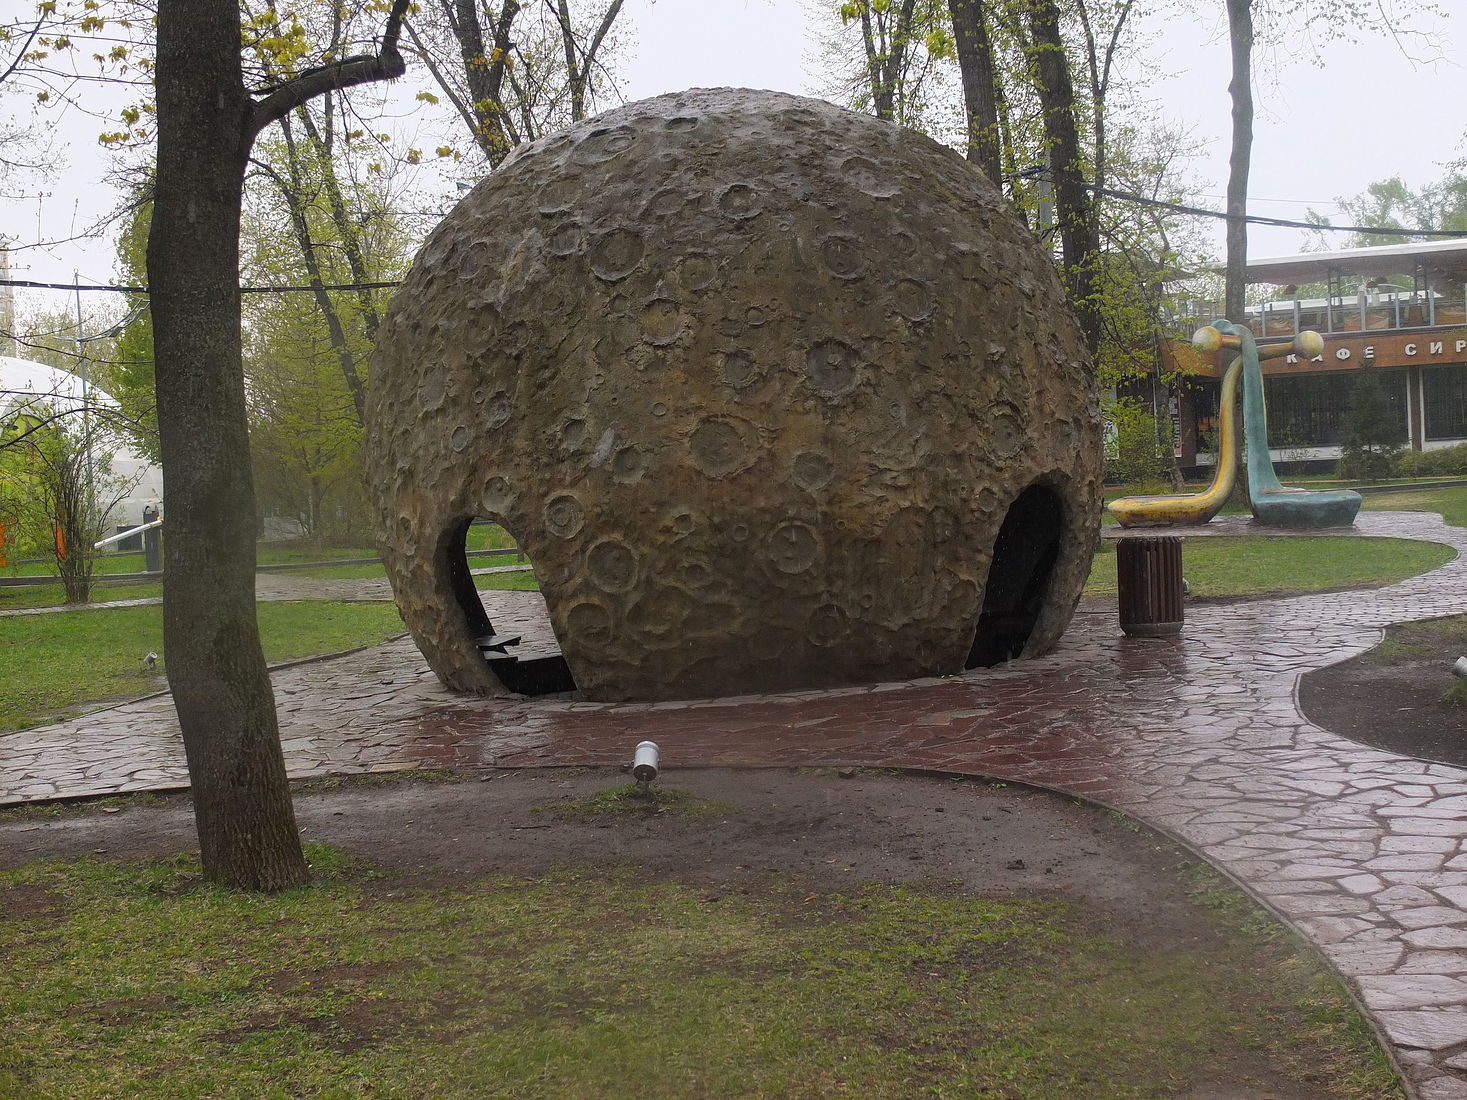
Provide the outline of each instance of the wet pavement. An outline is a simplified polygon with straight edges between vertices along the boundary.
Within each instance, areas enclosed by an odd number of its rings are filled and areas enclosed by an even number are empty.
[[[601,704],[554,699],[471,700],[440,690],[406,639],[343,657],[294,665],[273,672],[289,772],[298,777],[440,766],[498,768],[623,762],[643,737],[660,743],[665,767],[853,765],[934,769],[1025,782],[1081,796],[1126,812],[1175,836],[1232,876],[1314,943],[1348,980],[1422,1100],[1467,1100],[1467,770],[1366,748],[1313,726],[1298,712],[1295,691],[1300,674],[1368,650],[1388,624],[1467,611],[1467,558],[1460,557],[1435,571],[1385,588],[1189,608],[1183,633],[1171,639],[1126,639],[1111,611],[1081,610],[1056,653],[962,676],[849,689],[662,704]],[[0,803],[185,785],[180,739],[165,695],[0,738]],[[1354,533],[1431,540],[1467,550],[1467,529],[1446,527],[1434,513],[1363,513]],[[543,604],[536,593],[483,592],[497,630],[548,643]],[[1243,533],[1247,517],[1228,518],[1205,529],[1208,534]]]

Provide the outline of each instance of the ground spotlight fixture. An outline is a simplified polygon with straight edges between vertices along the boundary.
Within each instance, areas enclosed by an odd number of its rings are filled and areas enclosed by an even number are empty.
[[[1457,659],[1453,666],[1453,673],[1459,678],[1467,680],[1467,656],[1462,656]]]
[[[642,741],[636,746],[632,768],[632,775],[638,785],[639,791],[644,794],[648,793],[651,784],[658,777],[660,770],[660,751],[658,745],[651,741]]]

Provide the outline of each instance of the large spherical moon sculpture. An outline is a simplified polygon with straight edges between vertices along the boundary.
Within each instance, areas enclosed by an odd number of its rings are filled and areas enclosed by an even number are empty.
[[[405,622],[440,680],[461,692],[506,692],[473,640],[490,628],[465,566],[464,532],[479,517],[501,523],[531,557],[569,672],[586,698],[647,700],[738,694],[949,674],[1051,649],[1068,622],[1088,571],[1099,519],[1101,451],[1093,374],[1049,256],[983,175],[950,150],[908,130],[818,101],[749,90],[696,90],[632,104],[520,148],[435,228],[393,301],[374,356],[366,458],[379,546]]]

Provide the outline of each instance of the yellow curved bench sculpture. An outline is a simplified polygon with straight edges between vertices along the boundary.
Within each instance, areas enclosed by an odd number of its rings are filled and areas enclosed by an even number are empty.
[[[1209,522],[1225,504],[1234,487],[1240,453],[1237,409],[1239,385],[1243,372],[1243,355],[1234,357],[1224,373],[1220,394],[1219,450],[1212,483],[1200,493],[1126,497],[1110,502],[1108,509],[1121,525],[1126,527],[1143,526],[1199,525]],[[1306,330],[1297,334],[1291,343],[1257,350],[1259,358],[1273,358],[1291,354],[1311,358],[1323,352],[1323,340],[1318,333]],[[1224,348],[1240,348],[1240,339],[1235,335],[1226,335],[1213,326],[1206,326],[1195,332],[1192,345],[1202,353],[1213,354]]]

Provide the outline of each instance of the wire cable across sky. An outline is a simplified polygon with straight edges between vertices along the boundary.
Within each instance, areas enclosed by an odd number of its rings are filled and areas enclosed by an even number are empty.
[[[1361,234],[1381,234],[1417,238],[1464,238],[1467,232],[1459,230],[1431,230],[1390,227],[1343,226],[1246,214],[1243,219],[1247,223],[1276,227]],[[1224,212],[1156,199],[1132,193],[1087,185],[1087,189],[1098,195],[1152,208],[1159,208],[1183,215],[1228,220],[1232,216]],[[275,293],[314,293],[322,291],[351,291],[393,289],[400,285],[400,281],[369,282],[314,285],[242,286],[239,292],[250,294]],[[22,280],[0,279],[0,287],[61,290],[76,292],[110,292],[148,294],[148,287],[98,284],[57,283]],[[1030,179],[1039,174],[1031,170],[1020,175]]]

